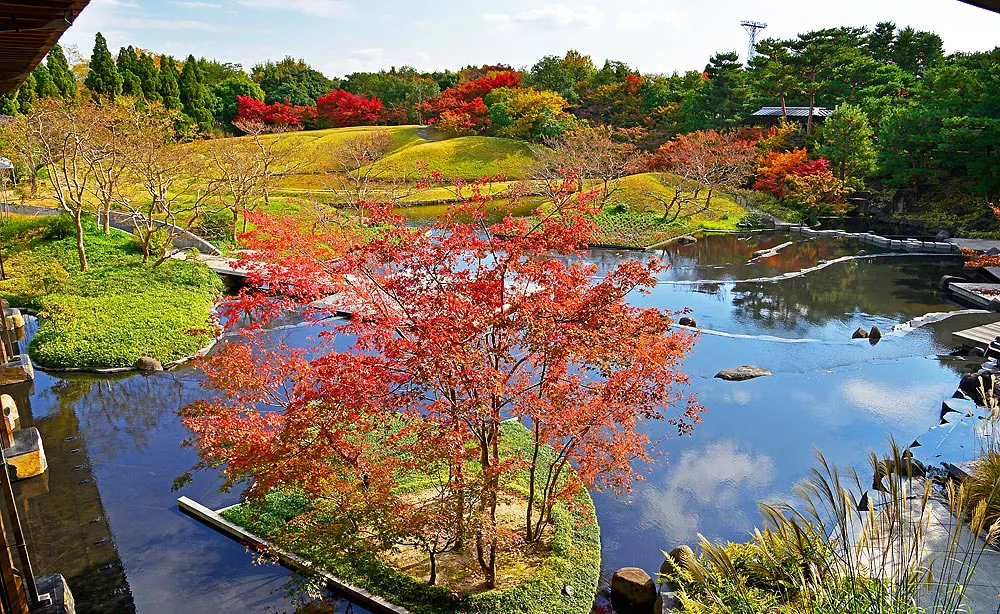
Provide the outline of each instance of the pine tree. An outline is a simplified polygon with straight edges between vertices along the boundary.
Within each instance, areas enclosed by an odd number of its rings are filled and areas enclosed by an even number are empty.
[[[49,53],[47,59],[47,67],[54,83],[59,90],[64,98],[75,98],[77,91],[77,87],[76,80],[69,67],[68,62],[60,45],[56,44]]]
[[[176,66],[174,60],[169,56],[162,56],[160,66],[159,93],[162,99],[164,106],[168,109],[180,109],[182,105],[177,78]]]
[[[200,67],[193,55],[189,55],[184,63],[178,83],[183,112],[203,129],[211,128],[214,118],[212,111],[213,106],[210,93],[204,84]]]
[[[107,47],[106,40],[99,31],[96,36],[95,44],[90,64],[90,71],[83,83],[96,95],[106,95],[113,99],[122,92],[123,79],[116,66],[113,58]]]
[[[61,97],[61,92],[54,82],[50,73],[45,64],[40,63],[33,73],[36,83],[36,93],[39,98]]]

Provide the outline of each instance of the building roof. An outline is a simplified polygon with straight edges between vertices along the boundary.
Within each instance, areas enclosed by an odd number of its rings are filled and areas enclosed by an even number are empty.
[[[789,106],[785,108],[785,112],[783,115],[782,107],[763,107],[752,115],[756,117],[781,117],[784,115],[788,117],[808,117],[809,113],[809,107],[795,107]],[[832,114],[833,110],[827,109],[823,107],[813,107],[813,117],[825,117]]]
[[[964,2],[989,10],[996,12],[1000,12],[1000,0],[961,0]]]
[[[90,0],[0,0],[0,94],[12,92],[19,87],[56,43],[62,34],[73,22]]]

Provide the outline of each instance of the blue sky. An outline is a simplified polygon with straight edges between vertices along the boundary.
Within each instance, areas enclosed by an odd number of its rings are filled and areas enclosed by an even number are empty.
[[[558,2],[515,0],[506,2],[371,0],[94,0],[62,38],[63,45],[75,45],[84,56],[90,56],[95,32],[102,31],[113,51],[127,44],[183,57],[189,53],[239,63],[248,68],[262,60],[290,55],[302,58],[330,76],[407,64],[423,69],[457,68],[467,64],[506,63],[516,67],[529,66],[542,56],[575,48],[592,56],[599,65],[606,58],[622,60],[646,73],[702,68],[713,51],[735,50],[744,55],[748,38],[738,22],[748,18],[769,23],[766,35],[785,37],[804,30],[837,25],[870,25],[885,19],[940,33],[949,51],[988,50],[1000,44],[1000,16],[951,0],[842,0],[822,3],[797,0],[693,0],[565,0]]]

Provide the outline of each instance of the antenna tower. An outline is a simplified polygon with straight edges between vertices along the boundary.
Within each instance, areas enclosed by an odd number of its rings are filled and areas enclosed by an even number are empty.
[[[767,24],[762,22],[747,20],[743,20],[740,25],[749,33],[749,45],[747,55],[747,64],[749,64],[756,54],[756,43],[759,32],[767,28]]]

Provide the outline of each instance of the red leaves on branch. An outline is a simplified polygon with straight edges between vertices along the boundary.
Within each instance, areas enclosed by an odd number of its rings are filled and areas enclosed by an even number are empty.
[[[820,175],[829,172],[829,161],[823,158],[810,160],[807,151],[803,149],[794,149],[787,152],[772,152],[767,154],[761,162],[757,180],[753,189],[768,191],[779,197],[787,196],[789,178],[794,177],[800,177]]]
[[[369,240],[348,236],[339,226],[251,215],[255,230],[243,238],[251,250],[242,261],[250,270],[249,286],[226,307],[231,327],[252,318],[254,325],[239,329],[246,341],[228,345],[203,362],[213,396],[182,411],[204,467],[221,467],[229,485],[252,481],[252,497],[276,489],[302,490],[356,523],[384,532],[370,539],[401,540],[434,549],[473,538],[486,584],[496,581],[496,560],[512,546],[512,537],[497,528],[497,504],[507,491],[515,471],[532,476],[522,542],[540,539],[555,503],[573,504],[581,487],[627,491],[653,457],[644,424],[666,419],[685,435],[700,421],[701,407],[682,390],[690,383],[680,369],[697,338],[672,326],[671,312],[632,306],[625,298],[655,285],[660,262],[629,260],[596,281],[597,268],[573,256],[597,235],[587,212],[595,211],[597,192],[575,193],[575,178],[566,177],[567,194],[532,218],[506,216],[499,224],[487,225],[488,178],[465,186],[471,198],[453,206],[431,229],[408,227],[385,208],[372,207],[372,221],[380,231]],[[433,499],[449,502],[450,524],[435,514],[420,514],[399,491],[399,478],[414,470],[441,477]],[[308,351],[290,349],[265,325],[294,307],[322,331]],[[531,430],[537,449],[531,459],[503,455],[504,420],[516,418]],[[337,310],[356,314],[348,322],[327,317]],[[536,454],[548,444],[555,453]]]
[[[489,127],[489,109],[482,100],[495,89],[506,87],[518,87],[520,83],[520,73],[506,69],[490,73],[445,90],[441,95],[424,103],[421,108],[428,118],[428,123],[436,124],[447,130],[458,133],[479,133]]]
[[[237,114],[236,121],[262,122],[270,126],[285,127],[313,127],[316,122],[316,108],[307,106],[294,106],[280,102],[274,103],[269,105],[261,101],[249,97],[237,95]]]
[[[316,106],[318,117],[332,127],[338,127],[379,124],[384,118],[384,109],[380,98],[353,94],[347,91],[338,89],[332,91],[328,94],[319,98]]]

